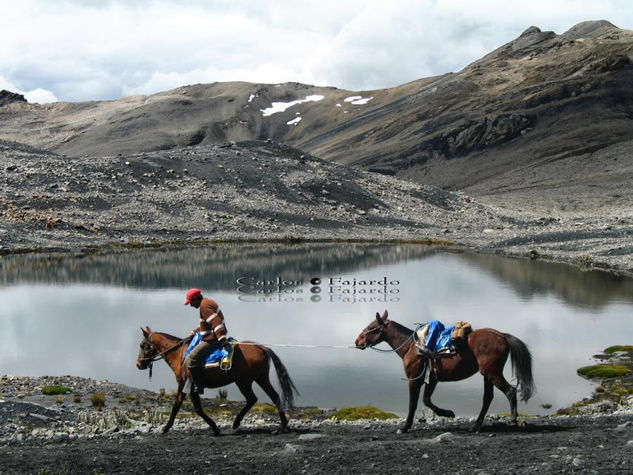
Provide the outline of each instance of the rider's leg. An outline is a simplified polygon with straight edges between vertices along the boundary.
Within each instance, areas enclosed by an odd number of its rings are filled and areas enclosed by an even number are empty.
[[[185,360],[185,364],[189,370],[195,386],[195,391],[199,394],[203,394],[204,390],[204,370],[207,357],[211,351],[212,347],[211,343],[204,341],[200,341],[191,351]]]

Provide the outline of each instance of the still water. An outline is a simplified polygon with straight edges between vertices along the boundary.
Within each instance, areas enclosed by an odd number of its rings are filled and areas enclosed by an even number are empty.
[[[335,407],[367,404],[405,415],[409,395],[398,355],[348,348],[376,313],[388,309],[391,318],[408,327],[436,318],[449,325],[460,319],[470,321],[474,328],[491,327],[517,336],[529,345],[534,357],[533,371],[538,393],[527,404],[519,403],[521,413],[546,414],[592,393],[592,384],[576,376],[576,368],[591,363],[591,356],[612,344],[630,344],[633,333],[633,281],[598,272],[583,272],[567,266],[489,256],[447,253],[416,245],[231,245],[188,250],[139,252],[122,255],[53,258],[33,256],[0,258],[0,373],[19,375],[74,375],[103,379],[150,389],[175,389],[174,375],[164,362],[155,363],[153,380],[135,367],[141,326],[183,337],[197,324],[197,310],[182,305],[187,288],[198,287],[221,304],[231,336],[270,344],[285,364],[301,394],[296,404]],[[465,381],[439,384],[433,401],[461,415],[477,415],[483,395],[483,379],[477,374]],[[490,413],[508,412],[507,399],[496,390]],[[242,395],[231,385],[228,396],[238,400]],[[508,380],[512,378],[509,362],[505,367]],[[268,401],[260,391],[260,401]]]

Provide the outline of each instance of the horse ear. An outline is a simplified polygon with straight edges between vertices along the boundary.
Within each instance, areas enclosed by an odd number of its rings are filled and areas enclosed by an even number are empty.
[[[141,331],[144,336],[147,336],[147,332],[141,327],[140,326]]]
[[[385,323],[388,319],[388,312],[389,311],[385,310],[382,316],[382,319]]]

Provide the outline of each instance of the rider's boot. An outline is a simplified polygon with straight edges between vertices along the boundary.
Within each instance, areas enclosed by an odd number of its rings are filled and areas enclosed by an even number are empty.
[[[200,395],[204,393],[204,379],[203,368],[197,367],[191,367],[190,372],[193,382],[194,387],[192,391]]]

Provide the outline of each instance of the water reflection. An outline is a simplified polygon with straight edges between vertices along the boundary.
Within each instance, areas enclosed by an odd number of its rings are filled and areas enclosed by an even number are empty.
[[[448,323],[464,318],[477,328],[492,327],[513,334],[528,343],[534,353],[534,371],[538,392],[528,406],[519,406],[523,413],[546,413],[541,404],[552,404],[554,410],[588,394],[592,387],[574,374],[577,367],[588,363],[590,355],[612,344],[626,344],[617,337],[632,333],[631,280],[613,278],[605,274],[576,272],[573,268],[488,256],[439,253],[423,246],[336,245],[306,246],[219,246],[214,248],[73,258],[12,257],[0,259],[0,372],[22,375],[67,374],[104,378],[135,386],[173,389],[174,376],[164,363],[155,364],[153,381],[134,367],[141,326],[177,335],[186,335],[198,320],[195,310],[181,305],[185,289],[196,284],[221,303],[232,336],[271,344],[287,366],[302,394],[297,403],[333,407],[368,403],[400,413],[406,412],[407,392],[399,357],[346,348],[377,311],[388,309],[392,318],[409,327],[435,317]],[[453,409],[459,414],[477,414],[484,387],[480,376],[462,382],[440,384],[434,398],[438,405]],[[236,278],[246,276],[256,281],[293,280],[293,284],[246,295],[236,291]],[[505,398],[497,392],[491,411],[508,412]],[[388,285],[343,285],[347,282],[383,281]],[[229,396],[239,398],[238,390],[230,389]],[[309,281],[316,276],[322,280],[317,286]]]
[[[298,280],[325,272],[336,273],[366,269],[383,264],[402,262],[432,254],[438,251],[425,246],[409,245],[387,246],[375,244],[324,244],[274,245],[249,244],[231,245],[223,245],[184,250],[154,250],[108,255],[88,255],[77,257],[8,256],[0,260],[0,284],[8,284],[45,282],[60,284],[74,283],[89,284],[104,284],[118,286],[144,288],[180,288],[194,282],[202,288],[221,290],[234,290],[236,277],[244,276],[264,280],[274,276],[281,276],[285,279]]]
[[[530,299],[538,295],[552,294],[572,305],[598,309],[615,301],[633,302],[633,279],[627,278],[604,272],[587,272],[575,267],[555,263],[532,261],[523,262],[519,266],[514,258],[499,259],[495,256],[482,256],[464,255],[463,258],[491,275],[513,287],[515,291],[525,299]]]

